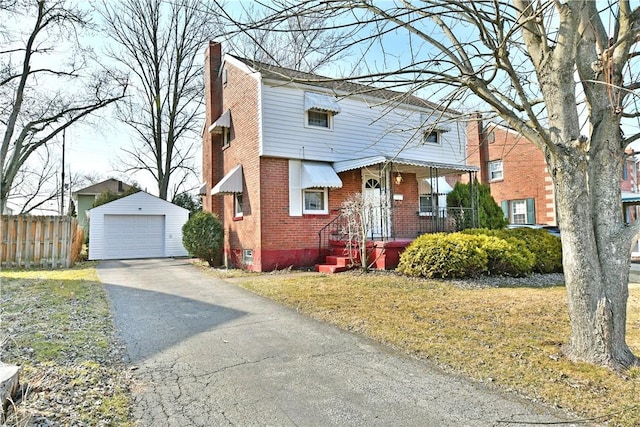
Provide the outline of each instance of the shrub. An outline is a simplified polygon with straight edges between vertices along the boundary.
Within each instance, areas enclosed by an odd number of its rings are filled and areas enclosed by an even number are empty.
[[[524,247],[534,255],[534,263],[532,269],[533,272],[542,273],[558,273],[563,271],[562,264],[562,252],[561,239],[544,230],[523,227],[521,228],[495,230],[481,229],[472,229],[464,230],[463,233],[474,235],[485,235],[498,237],[505,240],[512,239],[520,240],[524,245]]]
[[[411,276],[421,276],[429,278],[456,278],[473,277],[481,274],[487,270],[488,261],[486,251],[481,249],[483,237],[456,233],[450,234],[436,233],[422,235],[412,242],[401,255],[398,271]]]
[[[562,260],[562,246],[560,238],[551,234],[548,231],[541,229],[524,228],[508,229],[503,231],[507,236],[519,239],[525,242],[526,246],[535,256],[535,263],[532,271],[540,273],[559,273],[563,271]]]
[[[487,185],[478,183],[476,179],[474,186],[477,193],[477,197],[475,203],[477,203],[479,227],[494,229],[501,229],[505,227],[508,221],[504,218],[504,214],[501,208],[494,200]],[[451,215],[456,219],[458,231],[472,226],[471,215],[465,213],[471,209],[471,185],[457,182],[454,188],[447,196],[447,206]]]
[[[493,275],[498,275],[518,277],[522,277],[531,274],[535,261],[535,255],[528,249],[523,241],[512,237],[504,238],[484,235],[483,238],[482,248],[487,254],[488,263],[487,268],[488,272]]]
[[[216,215],[209,212],[200,211],[194,213],[184,225],[182,229],[183,235],[183,245],[190,255],[201,259],[207,262],[210,266],[214,266],[222,248],[224,232],[223,224]]]

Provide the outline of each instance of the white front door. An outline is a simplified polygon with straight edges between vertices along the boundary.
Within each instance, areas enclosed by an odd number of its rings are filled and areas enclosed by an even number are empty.
[[[368,229],[367,238],[383,238],[389,236],[390,223],[389,206],[387,199],[387,195],[380,177],[367,173],[363,171],[363,194],[365,213],[365,217],[368,224]]]

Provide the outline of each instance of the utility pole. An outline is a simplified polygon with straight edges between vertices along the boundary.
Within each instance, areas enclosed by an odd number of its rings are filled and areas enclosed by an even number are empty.
[[[66,133],[66,129],[63,129],[62,140],[62,156],[61,189],[60,216],[64,215],[64,209],[65,187],[65,145]]]

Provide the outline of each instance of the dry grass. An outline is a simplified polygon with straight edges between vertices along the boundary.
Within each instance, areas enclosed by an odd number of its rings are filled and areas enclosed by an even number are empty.
[[[539,288],[490,288],[465,290],[443,282],[410,279],[399,276],[344,274],[336,275],[273,275],[251,276],[233,281],[241,286],[294,308],[313,317],[335,324],[344,329],[363,334],[420,358],[429,359],[445,369],[464,374],[479,381],[489,381],[504,388],[567,410],[585,418],[594,419],[612,426],[640,426],[640,369],[634,367],[624,378],[605,369],[581,363],[573,363],[562,356],[562,347],[570,335],[565,289],[561,287]],[[640,354],[640,289],[637,285],[632,286],[628,309],[628,342],[636,354]]]
[[[19,365],[22,369],[20,380],[26,391],[21,402],[13,407],[4,425],[11,426],[39,425],[132,426],[130,410],[129,374],[121,362],[121,355],[117,350],[107,295],[98,278],[93,263],[84,263],[65,270],[6,270],[0,272],[0,311],[2,315],[0,326],[1,347],[0,360],[6,363]]]

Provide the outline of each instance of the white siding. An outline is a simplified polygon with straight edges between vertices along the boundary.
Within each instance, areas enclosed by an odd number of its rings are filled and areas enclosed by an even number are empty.
[[[142,191],[89,210],[90,230],[89,259],[107,259],[108,253],[105,246],[109,240],[105,238],[105,215],[121,215],[164,216],[164,251],[163,256],[167,257],[178,256],[186,256],[187,252],[182,243],[182,227],[188,219],[188,210],[187,210]]]
[[[466,130],[464,124],[447,123],[451,130],[441,134],[441,144],[422,144],[421,113],[416,109],[401,107],[392,108],[388,105],[369,105],[363,97],[352,97],[339,100],[341,113],[334,115],[333,129],[322,129],[305,126],[304,97],[304,89],[291,86],[274,87],[264,84],[261,95],[262,103],[262,128],[263,136],[261,155],[332,162],[381,155],[392,156],[440,163],[464,165],[466,157]]]

